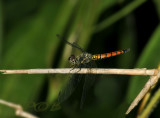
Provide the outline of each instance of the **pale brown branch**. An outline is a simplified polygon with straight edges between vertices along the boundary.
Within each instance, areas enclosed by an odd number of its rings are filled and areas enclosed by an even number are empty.
[[[19,116],[26,118],[38,118],[38,117],[31,114],[27,112],[23,111],[23,109],[20,105],[9,102],[8,102],[4,100],[0,99],[0,104],[2,104],[10,107],[16,110],[16,115]]]
[[[128,109],[126,113],[127,115],[139,102],[146,94],[150,89],[151,87],[155,85],[158,81],[160,77],[160,69],[159,72],[155,75],[150,77],[150,78],[146,83],[144,87],[137,96],[131,104]]]
[[[138,69],[112,69],[96,68],[80,68],[82,69],[77,68],[71,69],[73,68],[63,68],[61,69],[30,69],[14,70],[0,70],[1,73],[4,74],[110,74],[127,75],[156,75],[158,73],[158,69],[148,69],[144,68]]]

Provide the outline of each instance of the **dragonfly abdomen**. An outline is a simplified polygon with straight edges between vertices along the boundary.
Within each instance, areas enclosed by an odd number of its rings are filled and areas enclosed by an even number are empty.
[[[107,53],[102,54],[98,54],[92,55],[92,60],[99,60],[111,57],[115,56],[126,53],[131,50],[129,49],[123,49],[125,50],[121,50]]]

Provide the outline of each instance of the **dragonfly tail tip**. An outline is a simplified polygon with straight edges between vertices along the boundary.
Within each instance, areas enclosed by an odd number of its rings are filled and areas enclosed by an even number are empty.
[[[130,50],[130,48],[126,49],[125,48],[125,52],[129,52]]]

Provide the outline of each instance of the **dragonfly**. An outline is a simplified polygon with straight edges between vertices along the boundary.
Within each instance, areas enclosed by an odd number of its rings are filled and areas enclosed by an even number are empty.
[[[68,59],[70,64],[71,64],[72,69],[77,68],[79,68],[81,71],[81,68],[89,68],[89,69],[97,67],[95,61],[104,59],[119,55],[129,52],[131,50],[129,49],[130,48],[117,51],[107,53],[99,54],[92,54],[88,53],[81,48],[77,43],[73,42],[74,43],[69,42],[63,38],[59,35],[56,36],[61,39],[65,42],[65,43],[69,45],[73,48],[77,49],[82,52],[80,55],[76,56],[72,54]],[[59,92],[58,101],[60,103],[64,102],[65,100],[69,98],[76,88],[80,82],[82,80],[83,76],[82,74],[72,74],[70,78],[64,89]],[[82,108],[87,94],[89,90],[92,86],[95,80],[95,75],[91,74],[85,74],[85,77],[83,86],[82,95],[81,99],[80,108]]]

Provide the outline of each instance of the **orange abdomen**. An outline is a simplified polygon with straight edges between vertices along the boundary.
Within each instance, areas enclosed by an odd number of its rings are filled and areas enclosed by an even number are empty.
[[[98,60],[107,58],[111,57],[122,54],[126,53],[131,50],[129,49],[123,49],[125,50],[116,51],[102,54],[98,54],[92,55],[92,59],[94,60]]]

